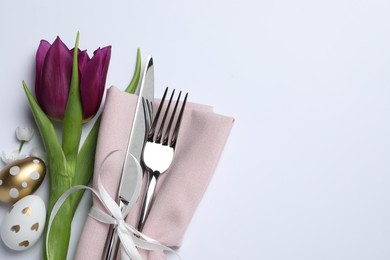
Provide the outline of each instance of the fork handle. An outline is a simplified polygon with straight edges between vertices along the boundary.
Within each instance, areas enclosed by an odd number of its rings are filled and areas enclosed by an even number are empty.
[[[159,175],[160,177],[160,172],[158,171],[153,171],[148,169],[147,173],[147,178],[146,191],[144,195],[143,201],[139,217],[138,224],[138,231],[142,231],[146,220],[150,212],[150,210],[154,200],[154,195],[156,188]]]

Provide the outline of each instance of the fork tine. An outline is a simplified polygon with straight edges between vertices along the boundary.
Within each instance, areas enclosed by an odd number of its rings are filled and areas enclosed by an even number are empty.
[[[160,125],[159,130],[157,134],[157,136],[155,140],[155,143],[160,143],[165,123],[169,110],[171,104],[175,91],[176,90],[173,90],[167,106],[162,120]]]
[[[158,108],[149,131],[148,137],[148,141],[153,141],[153,139],[155,132],[158,120],[163,104],[165,100],[168,89],[168,87],[167,87],[164,92],[163,97],[162,96],[161,101]]]
[[[176,124],[171,140],[170,147],[174,148],[176,145],[178,134],[180,128],[181,122],[183,116],[186,103],[188,94],[187,92],[184,98],[180,112]]]
[[[176,112],[178,105],[182,92],[183,91],[180,91],[178,96],[172,113],[171,116],[168,126],[166,130],[162,144],[164,145],[168,145],[169,136],[171,133],[171,129],[176,113]]]
[[[148,133],[148,128],[149,130],[152,123],[152,101],[150,101],[146,99],[143,97],[142,99],[142,103],[144,112],[144,115],[145,125]]]
[[[153,100],[149,100],[149,102],[147,102],[148,113],[150,121],[150,123],[152,123],[153,109]]]

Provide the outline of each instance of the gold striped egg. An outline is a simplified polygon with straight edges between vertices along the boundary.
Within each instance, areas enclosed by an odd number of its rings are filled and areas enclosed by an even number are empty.
[[[27,158],[15,161],[5,166],[0,172],[0,201],[8,203],[14,203],[22,198],[35,192],[38,188],[42,182],[45,176],[46,172],[46,166],[44,162],[39,158],[35,157],[27,157]]]

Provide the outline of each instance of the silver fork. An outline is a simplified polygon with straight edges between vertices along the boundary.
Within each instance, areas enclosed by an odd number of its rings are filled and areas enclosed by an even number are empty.
[[[150,102],[143,102],[144,107],[146,124],[149,129],[145,146],[143,152],[142,161],[146,171],[147,171],[147,178],[146,191],[142,205],[138,225],[138,230],[142,231],[154,200],[154,194],[159,176],[167,171],[172,162],[176,145],[178,135],[187,99],[188,93],[185,96],[181,106],[179,114],[176,121],[175,127],[172,129],[175,117],[182,92],[180,91],[169,120],[167,127],[165,125],[170,109],[175,90],[174,89],[167,104],[162,120],[160,117],[168,90],[168,88],[166,88],[155,116],[152,122],[152,107]]]

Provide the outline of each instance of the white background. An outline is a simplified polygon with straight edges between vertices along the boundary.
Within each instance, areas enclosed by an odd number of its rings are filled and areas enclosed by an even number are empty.
[[[217,112],[235,117],[236,121],[214,177],[189,227],[180,255],[187,260],[207,259],[322,260],[390,259],[390,2],[385,0],[271,1],[198,0],[194,1],[60,1],[37,0],[33,1],[4,1],[0,8],[0,119],[0,151],[11,151],[19,147],[13,132],[18,125],[34,125],[21,84],[23,79],[33,89],[35,75],[34,58],[40,39],[54,40],[58,34],[69,47],[73,45],[77,30],[81,32],[80,47],[91,52],[99,46],[113,45],[107,84],[125,89],[133,72],[137,48],[141,47],[142,55],[152,54],[155,60],[156,96],[160,96],[165,86],[189,91],[191,101],[214,106]],[[22,254],[13,252],[0,243],[0,259],[41,259],[41,242]],[[88,207],[88,197],[76,217],[73,244],[77,244],[77,235]],[[47,199],[47,180],[37,194]],[[4,217],[9,206],[0,205],[0,220]],[[24,150],[40,144],[38,136]]]

